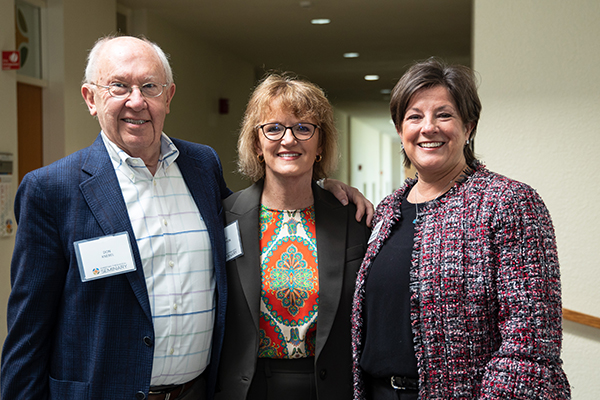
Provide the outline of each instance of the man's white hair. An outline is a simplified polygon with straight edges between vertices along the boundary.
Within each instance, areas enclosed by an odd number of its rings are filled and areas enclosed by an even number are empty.
[[[90,51],[87,58],[87,63],[85,71],[85,75],[83,83],[96,83],[97,76],[99,68],[98,61],[100,57],[102,48],[110,41],[119,38],[126,38],[124,37],[140,40],[149,45],[154,49],[162,64],[167,81],[166,84],[174,83],[172,70],[167,55],[156,43],[152,42],[144,37],[136,37],[126,36],[110,35],[98,39]]]

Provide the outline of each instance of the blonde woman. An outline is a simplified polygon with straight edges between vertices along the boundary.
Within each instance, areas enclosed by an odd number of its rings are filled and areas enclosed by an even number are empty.
[[[365,251],[369,233],[366,223],[355,221],[355,206],[344,206],[329,193],[315,184],[316,180],[326,177],[335,167],[337,155],[336,145],[337,133],[333,123],[332,107],[318,86],[291,76],[274,74],[267,77],[257,86],[248,104],[238,145],[240,171],[256,182],[252,186],[231,196],[224,201],[227,223],[239,225],[243,255],[228,262],[227,269],[229,290],[226,329],[218,380],[217,399],[349,399],[352,395],[352,369],[350,339],[350,312],[356,274]]]

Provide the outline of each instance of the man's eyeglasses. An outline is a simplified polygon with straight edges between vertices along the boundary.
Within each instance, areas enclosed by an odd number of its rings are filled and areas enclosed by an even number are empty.
[[[107,89],[109,93],[112,97],[121,99],[129,97],[132,92],[134,87],[138,87],[142,95],[147,98],[152,98],[160,96],[163,92],[165,87],[169,85],[165,84],[159,84],[151,82],[146,83],[140,86],[136,85],[129,85],[122,83],[114,82],[107,85],[109,86],[100,85],[96,83],[91,83],[94,85],[101,88]]]
[[[283,138],[287,129],[291,130],[293,136],[299,141],[305,141],[311,139],[319,126],[311,123],[300,123],[290,126],[285,126],[279,123],[266,123],[257,127],[260,128],[267,139],[273,141],[278,141]]]

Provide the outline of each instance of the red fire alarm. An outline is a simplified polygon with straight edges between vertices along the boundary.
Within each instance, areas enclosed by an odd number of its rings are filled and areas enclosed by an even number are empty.
[[[2,51],[2,70],[16,70],[20,69],[20,53],[17,51]]]
[[[226,115],[224,114],[228,114],[229,110],[229,100],[226,98],[220,98],[219,101],[219,114]]]

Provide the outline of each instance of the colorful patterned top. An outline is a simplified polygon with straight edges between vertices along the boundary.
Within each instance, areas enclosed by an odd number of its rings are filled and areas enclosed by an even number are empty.
[[[294,359],[314,356],[318,310],[319,287],[315,221],[315,212],[313,206],[300,210],[286,211],[272,210],[261,205],[260,216],[260,225],[261,271],[262,283],[259,328],[260,339],[258,357],[266,358]]]

